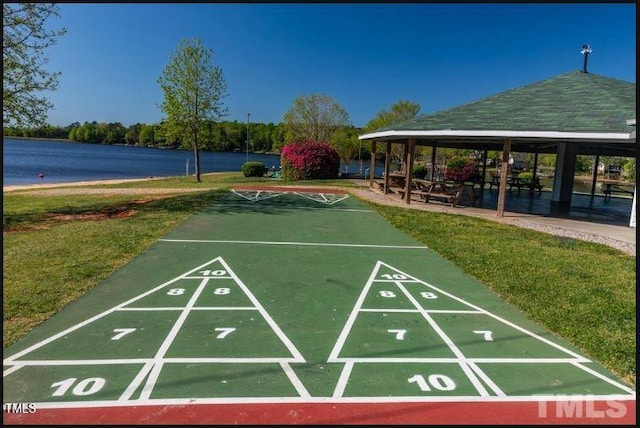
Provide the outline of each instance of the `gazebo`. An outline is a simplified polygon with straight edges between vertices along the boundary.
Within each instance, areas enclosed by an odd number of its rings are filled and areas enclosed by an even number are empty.
[[[533,173],[536,174],[538,154],[553,153],[557,154],[551,201],[558,213],[570,208],[577,155],[595,155],[597,165],[599,156],[619,156],[636,158],[637,149],[635,128],[636,106],[636,84],[586,72],[586,69],[573,71],[497,94],[466,104],[379,129],[359,136],[360,140],[371,141],[372,151],[370,171],[374,171],[375,156],[378,145],[386,145],[384,191],[389,187],[389,161],[392,144],[401,144],[404,150],[403,160],[405,177],[404,200],[409,205],[412,174],[416,146],[432,146],[432,165],[434,165],[436,149],[440,147],[468,149],[483,151],[502,151],[502,158],[497,208],[497,216],[503,216],[506,196],[508,160],[511,152],[535,153]],[[372,173],[369,178],[369,186],[374,187],[374,177]],[[594,167],[594,186],[597,171]],[[633,208],[636,203],[634,190]]]

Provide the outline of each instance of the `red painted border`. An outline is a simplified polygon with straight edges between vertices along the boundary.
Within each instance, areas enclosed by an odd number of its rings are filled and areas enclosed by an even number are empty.
[[[419,424],[424,425],[447,424],[483,425],[554,424],[607,424],[636,425],[636,401],[588,401],[577,403],[572,414],[567,415],[567,407],[558,406],[556,402],[439,402],[417,403],[315,403],[249,404],[216,404],[103,407],[67,409],[42,409],[30,414],[4,414],[3,424],[73,424],[91,425],[102,424],[208,424],[212,425],[235,424],[269,425],[316,424],[332,425],[383,424]]]
[[[337,194],[346,194],[346,191],[334,188],[321,188],[301,186],[296,187],[288,186],[252,185],[242,185],[240,186],[235,186],[232,188],[236,190],[275,191],[283,191],[281,192],[290,191],[304,193],[314,193]]]

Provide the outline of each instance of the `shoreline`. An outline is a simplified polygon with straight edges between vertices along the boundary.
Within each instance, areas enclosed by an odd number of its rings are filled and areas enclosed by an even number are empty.
[[[172,177],[148,177],[146,178],[124,179],[92,180],[86,181],[52,183],[44,183],[20,185],[11,185],[3,186],[3,192],[7,192],[25,190],[34,190],[55,188],[62,187],[71,187],[84,186],[99,185],[118,184],[132,182],[149,181],[170,178]]]
[[[49,183],[25,184],[3,186],[3,192],[7,192],[25,190],[41,190],[62,187],[72,187],[98,185],[120,184],[123,183],[149,181],[176,178],[182,178],[185,176],[153,176],[153,177],[121,179],[90,180],[84,181]],[[205,176],[221,174],[227,174],[230,172],[213,172],[211,173],[202,173],[201,176]]]

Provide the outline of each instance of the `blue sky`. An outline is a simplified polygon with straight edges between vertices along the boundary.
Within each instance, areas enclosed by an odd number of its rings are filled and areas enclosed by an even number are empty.
[[[60,17],[47,22],[51,28],[66,27],[67,33],[48,52],[50,69],[62,72],[58,89],[49,96],[55,107],[49,114],[49,123],[64,126],[76,121],[120,122],[127,126],[137,122],[158,123],[164,115],[159,108],[163,95],[157,81],[180,39],[197,37],[214,52],[213,62],[222,68],[230,95],[223,100],[229,111],[224,120],[246,121],[249,112],[251,122],[279,123],[297,96],[319,93],[331,96],[346,110],[353,125],[362,127],[382,109],[388,109],[398,100],[408,100],[421,105],[421,114],[439,111],[534,82],[583,68],[582,44],[587,43],[592,47],[588,68],[589,72],[631,82],[636,79],[636,3],[559,3],[467,4],[371,3],[284,4],[202,3],[182,4],[68,3],[59,5]]]

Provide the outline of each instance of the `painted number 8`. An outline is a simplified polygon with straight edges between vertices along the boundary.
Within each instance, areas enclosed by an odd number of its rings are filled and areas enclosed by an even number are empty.
[[[214,294],[217,295],[225,295],[230,293],[230,289],[228,288],[217,288],[214,290]]]

